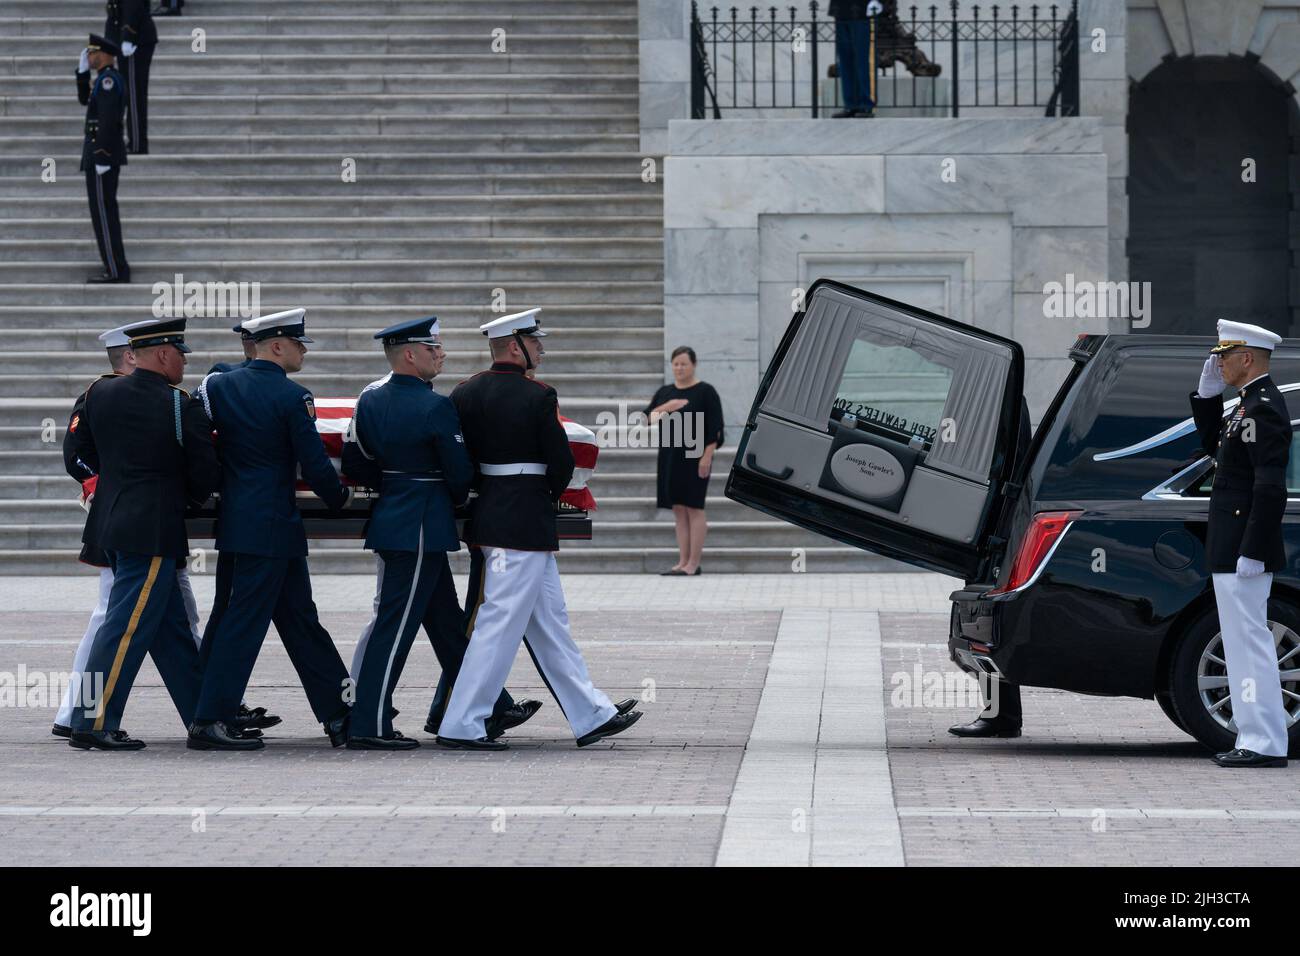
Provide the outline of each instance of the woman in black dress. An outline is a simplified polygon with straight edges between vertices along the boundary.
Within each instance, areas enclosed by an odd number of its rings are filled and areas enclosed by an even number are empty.
[[[657,507],[673,509],[680,561],[662,575],[679,576],[698,575],[707,526],[704,508],[714,452],[724,439],[723,415],[719,395],[712,386],[695,378],[696,355],[692,348],[681,346],[672,351],[671,362],[674,382],[659,389],[644,410],[652,424],[657,423],[661,432],[658,459]]]

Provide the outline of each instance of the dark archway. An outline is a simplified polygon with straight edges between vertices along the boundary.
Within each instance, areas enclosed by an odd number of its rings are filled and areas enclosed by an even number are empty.
[[[1251,59],[1190,57],[1167,61],[1130,88],[1128,193],[1130,218],[1128,248],[1130,281],[1151,281],[1152,319],[1148,332],[1211,334],[1217,318],[1230,318],[1264,326],[1284,335],[1300,334],[1300,287],[1295,264],[1300,251],[1295,204],[1300,194],[1300,113],[1291,91]],[[1247,157],[1256,160],[1255,183],[1242,182],[1242,162]]]

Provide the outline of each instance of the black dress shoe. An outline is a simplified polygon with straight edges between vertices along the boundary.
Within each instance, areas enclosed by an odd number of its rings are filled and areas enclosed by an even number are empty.
[[[143,741],[129,737],[124,730],[109,731],[71,731],[68,744],[76,749],[89,750],[94,749],[110,751],[131,751],[144,749],[146,745]]]
[[[348,738],[348,727],[350,720],[350,711],[322,725],[324,730],[328,737],[332,746],[336,748],[344,745]]]
[[[130,283],[130,278],[129,273],[115,277],[107,273],[102,273],[85,279],[87,284],[125,284]]]
[[[1001,718],[992,718],[980,717],[968,724],[958,725],[948,728],[949,733],[959,737],[976,737],[1015,738],[1021,736],[1021,724]]]
[[[523,724],[533,717],[542,706],[542,702],[530,699],[518,701],[511,707],[506,709],[499,715],[488,719],[485,729],[487,738],[493,741],[507,731]]]
[[[842,109],[833,113],[831,118],[851,118],[859,114],[857,110]]]
[[[472,740],[452,738],[437,736],[437,745],[452,749],[461,749],[487,751],[501,751],[509,749],[509,745],[504,742],[489,739],[485,737]]]
[[[72,731],[70,727],[56,723],[52,725],[51,734],[61,738],[70,738]]]
[[[1269,768],[1273,767],[1284,768],[1289,764],[1286,756],[1268,756],[1250,750],[1237,748],[1233,750],[1215,755],[1214,759],[1219,766],[1230,768],[1241,768],[1254,767]]]
[[[249,751],[265,748],[265,742],[260,739],[243,737],[241,732],[232,732],[221,720],[206,724],[194,724],[190,727],[186,745],[188,749],[199,750],[216,750]]]
[[[631,711],[627,713],[618,713],[604,724],[578,739],[577,746],[581,748],[595,743],[601,739],[618,734],[628,729],[633,725],[644,715],[639,711]]]
[[[250,708],[241,703],[237,714],[235,723],[243,729],[254,729],[261,730],[276,726],[282,722],[282,718],[268,713],[265,707]]]
[[[368,750],[409,750],[418,748],[420,744],[418,740],[407,738],[398,731],[394,730],[391,737],[350,737],[346,744],[347,749]]]
[[[629,712],[637,705],[637,698],[628,698],[614,703],[617,713],[621,715]]]

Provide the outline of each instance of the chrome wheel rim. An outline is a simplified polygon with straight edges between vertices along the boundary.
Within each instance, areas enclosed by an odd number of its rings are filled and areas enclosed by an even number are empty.
[[[1213,720],[1226,731],[1235,734],[1237,729],[1233,716],[1226,661],[1221,632],[1217,632],[1207,644],[1200,657],[1197,676],[1198,694],[1202,704]],[[1279,676],[1288,729],[1300,720],[1300,634],[1280,622],[1269,620],[1268,625],[1274,639],[1275,650],[1278,658]]]

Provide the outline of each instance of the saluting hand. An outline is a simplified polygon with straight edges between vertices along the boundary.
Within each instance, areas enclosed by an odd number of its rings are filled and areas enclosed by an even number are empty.
[[[1211,355],[1204,363],[1198,388],[1198,396],[1202,398],[1211,398],[1222,394],[1225,387],[1225,382],[1216,356]]]

